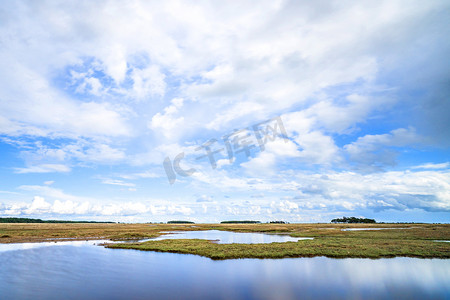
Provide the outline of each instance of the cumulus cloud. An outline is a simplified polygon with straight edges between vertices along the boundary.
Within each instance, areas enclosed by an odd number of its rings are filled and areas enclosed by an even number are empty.
[[[388,134],[372,135],[367,135],[360,137],[354,142],[344,146],[344,150],[349,156],[351,162],[356,164],[357,167],[365,170],[372,171],[383,170],[385,166],[394,166],[396,163],[396,158],[397,152],[395,149],[396,147],[413,146],[419,143],[424,138],[419,136],[413,128],[404,129],[403,127],[392,131]]]
[[[179,110],[182,108],[184,99],[180,98],[176,98],[171,101],[171,105],[165,108],[163,113],[159,112],[153,116],[151,121],[149,124],[149,128],[156,130],[160,129],[162,134],[169,138],[173,136],[176,131],[178,131],[184,120],[184,117],[180,116],[176,116],[179,114]]]
[[[364,174],[346,171],[337,172],[331,171],[320,173],[299,170],[293,174],[292,172],[282,173],[278,177],[228,178],[226,174],[212,178],[205,175],[205,178],[197,177],[198,180],[203,180],[204,184],[212,188],[235,192],[245,193],[249,190],[253,192],[258,191],[265,194],[264,199],[274,201],[270,195],[281,191],[285,194],[290,195],[287,199],[280,198],[276,201],[288,205],[285,201],[296,203],[300,209],[326,211],[355,211],[359,209],[369,209],[375,211],[381,211],[391,209],[399,211],[418,209],[429,211],[448,211],[450,207],[450,173],[446,170],[410,171],[392,171]],[[251,194],[247,196],[251,198]]]
[[[35,214],[44,213],[48,212],[51,207],[51,204],[45,201],[45,199],[39,196],[35,196],[31,204],[26,208],[25,213],[28,214]]]
[[[155,205],[138,202],[129,202],[98,204],[87,201],[81,202],[67,200],[56,200],[52,203],[39,196],[35,196],[31,203],[11,204],[0,203],[0,215],[25,215],[23,216],[38,215],[69,216],[122,216],[145,215],[155,216],[160,215],[190,215],[194,213],[193,208],[182,205]]]
[[[50,86],[49,79],[42,77],[44,74],[39,74],[22,66],[8,65],[3,68],[10,70],[4,88],[0,92],[0,97],[5,100],[0,102],[1,119],[4,126],[0,127],[0,133],[15,136],[25,135],[34,136],[58,136],[75,138],[81,136],[91,137],[96,136],[121,136],[130,134],[129,128],[120,112],[115,110],[109,103],[83,102],[74,101],[66,95]]]
[[[322,100],[305,110],[305,114],[315,121],[318,126],[323,127],[330,132],[344,133],[356,125],[356,124],[365,122],[367,116],[374,108],[378,108],[386,104],[387,100],[393,100],[384,98],[372,99],[371,97],[354,94],[350,94],[345,97],[344,103],[338,103],[332,99],[326,99]]]
[[[266,176],[271,175],[275,172],[277,167],[277,163],[281,162],[289,158],[299,157],[302,155],[295,144],[290,140],[279,137],[273,141],[269,142],[265,145],[264,151],[258,153],[256,157],[252,158],[248,161],[240,164],[248,173],[255,175],[255,174],[266,175]]]
[[[133,91],[135,94],[135,98],[139,100],[151,97],[151,96],[155,95],[164,96],[166,87],[165,75],[161,73],[157,66],[150,66],[143,69],[139,69],[135,68],[132,72],[131,77],[133,81]]]
[[[297,203],[286,200],[285,201],[273,202],[272,201],[271,206],[272,212],[276,213],[278,212],[291,214],[292,213],[298,212],[299,205]]]

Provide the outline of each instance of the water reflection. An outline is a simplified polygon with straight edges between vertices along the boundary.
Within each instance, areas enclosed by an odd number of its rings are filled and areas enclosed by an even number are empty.
[[[247,259],[216,261],[193,255],[110,249],[86,244],[78,247],[71,245],[35,248],[21,251],[8,251],[0,253],[0,290],[2,299],[180,299],[319,299],[323,298],[344,299],[443,299],[450,297],[450,260],[403,258],[371,260],[367,259],[332,259],[321,257],[270,260]]]
[[[398,228],[351,228],[341,229],[341,231],[358,231],[375,230],[385,230],[402,229],[410,229],[413,227],[402,228],[396,227]]]
[[[0,253],[2,252],[19,250],[23,250],[39,248],[45,247],[62,246],[75,246],[79,247],[89,245],[97,245],[102,244],[107,242],[112,244],[112,241],[108,240],[84,240],[82,241],[56,241],[50,242],[28,243],[18,243],[4,244],[0,244]]]
[[[222,244],[239,243],[252,244],[261,243],[284,242],[296,242],[299,240],[314,239],[312,238],[303,238],[291,237],[287,235],[264,234],[262,233],[241,233],[225,231],[213,230],[208,230],[206,231],[179,231],[167,232],[167,234],[155,238],[144,240],[147,241],[152,241],[170,239],[197,239],[212,240],[218,243]]]

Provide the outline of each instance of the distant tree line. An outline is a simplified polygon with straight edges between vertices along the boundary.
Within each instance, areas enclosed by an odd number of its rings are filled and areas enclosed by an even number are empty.
[[[172,220],[174,221],[168,221],[167,224],[195,224],[194,222],[190,221],[176,220]]]
[[[333,223],[375,223],[377,222],[373,219],[363,218],[349,217],[345,217],[333,219],[330,221]]]
[[[47,220],[28,218],[6,217],[8,218],[0,218],[0,223],[115,223],[113,222],[109,222],[89,221],[77,221],[57,220]]]
[[[288,224],[288,222],[284,221],[271,221],[268,223],[273,224]]]
[[[244,220],[242,221],[222,221],[221,224],[252,224],[261,223],[260,221]]]

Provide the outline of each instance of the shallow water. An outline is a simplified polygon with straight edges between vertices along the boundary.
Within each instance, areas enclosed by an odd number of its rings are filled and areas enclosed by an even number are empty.
[[[341,231],[357,231],[374,230],[386,230],[401,229],[399,230],[407,229],[411,229],[411,227],[401,228],[397,227],[399,228],[351,228],[341,229]]]
[[[105,243],[114,243],[113,241],[107,240],[91,240],[89,241],[83,240],[79,241],[60,241],[32,243],[18,243],[4,244],[0,244],[0,253],[8,251],[23,250],[39,248],[45,247],[62,246],[71,246],[78,247],[90,245],[97,245]]]
[[[170,239],[196,239],[213,240],[220,244],[240,243],[251,244],[263,243],[282,242],[296,242],[299,240],[314,239],[312,238],[297,238],[286,235],[265,234],[261,233],[239,233],[226,231],[212,230],[207,230],[205,231],[178,231],[168,232],[165,234],[156,238],[148,239],[146,240],[152,241]]]
[[[403,258],[371,260],[367,259],[333,259],[321,257],[311,258],[273,259],[246,259],[215,261],[202,257],[190,255],[129,250],[109,249],[87,243],[82,244],[78,242],[63,242],[57,247],[48,246],[36,248],[5,251],[0,253],[0,299],[183,299],[319,299],[323,298],[344,299],[442,299],[450,297],[450,260]]]

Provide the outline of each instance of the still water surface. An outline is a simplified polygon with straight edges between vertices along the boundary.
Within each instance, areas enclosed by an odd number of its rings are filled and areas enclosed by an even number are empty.
[[[91,242],[70,242],[48,243],[44,246],[25,249],[17,248],[0,251],[0,299],[321,299],[325,298],[340,299],[448,299],[450,295],[450,260],[403,258],[371,260],[367,259],[332,259],[321,257],[312,258],[272,259],[247,259],[216,261],[193,255],[149,252],[132,250],[108,249],[95,245]]]
[[[261,243],[284,242],[296,242],[300,240],[314,239],[312,238],[298,238],[287,235],[264,234],[258,233],[241,233],[225,231],[213,230],[208,230],[204,231],[178,231],[168,232],[165,234],[156,238],[148,239],[149,240],[181,239],[198,239],[213,240],[217,243],[222,244],[238,243],[253,244]]]
[[[398,228],[392,227],[394,228],[351,228],[341,229],[341,231],[360,231],[381,230],[399,230],[410,229],[413,227],[408,227],[404,228],[396,227]]]

